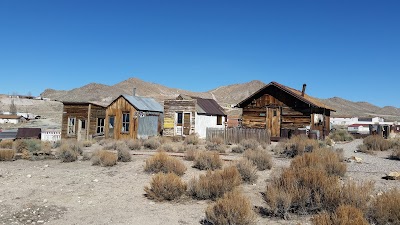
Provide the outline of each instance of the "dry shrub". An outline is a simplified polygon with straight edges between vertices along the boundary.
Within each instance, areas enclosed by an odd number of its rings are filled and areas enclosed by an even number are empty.
[[[186,146],[182,144],[176,144],[175,148],[175,152],[184,153],[186,149]]]
[[[395,147],[397,148],[394,148],[390,156],[390,159],[399,160],[400,160],[400,147]]]
[[[205,148],[210,151],[216,151],[220,153],[225,153],[226,149],[226,146],[222,143],[217,142],[219,141],[213,142],[215,141],[209,141],[208,143],[207,141]],[[213,138],[217,140],[219,139]]]
[[[349,205],[357,208],[365,212],[368,210],[369,204],[374,187],[374,183],[372,182],[357,183],[353,181],[347,181],[347,182],[343,184],[340,191],[341,196],[340,194],[341,199],[340,203],[345,205]]]
[[[272,158],[270,154],[269,154],[264,150],[259,149],[257,150],[253,150],[249,149],[244,152],[244,156],[248,159],[252,161],[257,167],[257,169],[261,171],[272,168]]]
[[[142,146],[142,141],[138,139],[128,139],[127,141],[126,139],[126,144],[129,149],[132,150],[140,150]]]
[[[87,161],[91,160],[93,154],[90,152],[85,152],[81,155],[83,156],[82,159],[83,161]]]
[[[13,147],[13,140],[1,140],[0,138],[0,148],[5,149],[12,149]]]
[[[22,153],[24,151],[28,151],[28,145],[26,141],[24,140],[19,139],[14,142],[13,149],[18,153]]]
[[[290,167],[294,169],[298,169],[306,167],[312,167],[326,171],[330,175],[344,176],[345,172],[346,172],[347,168],[346,164],[342,161],[341,157],[335,152],[329,149],[318,149],[314,151],[294,158],[291,163]]]
[[[153,150],[158,149],[161,145],[160,141],[156,138],[152,138],[145,140],[143,144],[144,148],[150,149]]]
[[[381,136],[377,135],[371,135],[363,139],[363,147],[359,148],[359,150],[364,152],[365,150],[380,151],[385,151],[391,148],[392,148],[393,144],[391,141],[385,139]]]
[[[73,150],[79,154],[82,154],[83,152],[83,148],[82,143],[75,140],[70,139],[70,140],[65,141],[61,144],[64,144],[68,145],[69,148]]]
[[[255,183],[258,177],[257,172],[258,171],[257,167],[253,162],[245,158],[240,160],[236,163],[236,166],[241,176],[243,182],[248,183]]]
[[[309,139],[307,136],[303,135],[297,135],[290,138],[292,139],[287,139],[279,143],[277,148],[275,150],[279,153],[284,155],[288,157],[295,157],[295,156],[304,154],[306,152],[311,152],[316,149],[318,149],[320,145],[318,141],[313,139]]]
[[[58,148],[57,153],[58,157],[60,158],[61,162],[73,162],[77,160],[78,158],[79,153],[75,150],[71,148],[70,147],[68,144],[64,143]]]
[[[349,205],[340,205],[335,211],[332,215],[325,211],[314,216],[311,220],[314,225],[367,225],[369,224],[367,220],[365,218],[362,211],[359,209],[353,206]]]
[[[333,131],[329,134],[329,138],[335,141],[335,142],[339,142],[350,141],[354,140],[354,137],[346,130],[342,129],[338,129]]]
[[[255,224],[256,214],[254,213],[252,205],[249,199],[246,197],[239,191],[236,189],[223,195],[223,198],[219,199],[212,205],[208,206],[205,213],[206,215],[206,220],[215,225],[229,225],[233,224],[248,225]]]
[[[242,153],[246,150],[245,147],[241,146],[243,145],[238,145],[236,146],[235,146],[230,150],[234,153]]]
[[[157,153],[148,159],[146,161],[145,170],[146,172],[157,173],[159,172],[168,173],[172,172],[180,176],[184,174],[187,169],[185,165],[178,159],[174,157],[168,155],[167,153],[163,152],[157,152]]]
[[[184,159],[188,161],[194,161],[196,157],[198,150],[193,149],[189,149],[187,150],[186,150],[184,155]]]
[[[200,175],[199,178],[194,178],[190,181],[189,192],[190,195],[197,199],[217,199],[241,184],[241,179],[239,171],[233,166],[222,169],[224,170],[209,171],[205,174]]]
[[[0,161],[12,161],[14,158],[15,154],[15,150],[11,149],[0,149]]]
[[[221,160],[219,155],[217,152],[205,151],[198,151],[195,157],[193,167],[202,170],[213,170],[218,169],[222,167],[222,160]]]
[[[186,136],[184,142],[184,144],[191,145],[195,145],[199,144],[199,139],[198,135],[194,134],[193,134]]]
[[[372,202],[369,214],[370,214],[369,218],[376,224],[400,224],[400,190],[396,188],[397,189],[392,189],[376,197]]]
[[[92,165],[100,165],[106,167],[108,167],[113,166],[117,164],[118,156],[116,153],[106,150],[97,150],[93,152],[92,157]]]
[[[159,147],[158,151],[159,150],[167,152],[174,152],[174,146],[170,143],[166,143],[164,144],[160,147]]]
[[[116,150],[117,148],[117,141],[113,140],[105,139],[108,140],[104,143],[103,148],[106,150]]]
[[[180,177],[174,173],[167,173],[165,174],[160,172],[153,177],[149,187],[146,186],[144,189],[148,198],[153,199],[157,201],[165,201],[163,200],[169,201],[174,200],[182,196],[185,192],[187,187]]]
[[[83,147],[91,147],[93,143],[93,142],[89,140],[84,140],[86,141],[82,141],[81,144]]]
[[[182,136],[172,136],[172,142],[180,142],[184,139],[183,138]]]
[[[240,141],[240,145],[243,146],[244,149],[247,150],[249,149],[256,150],[260,147],[260,143],[257,140],[253,139],[244,139]]]
[[[118,157],[118,161],[123,162],[130,162],[132,158],[132,157],[128,148],[127,147],[125,148],[119,148],[117,151]]]

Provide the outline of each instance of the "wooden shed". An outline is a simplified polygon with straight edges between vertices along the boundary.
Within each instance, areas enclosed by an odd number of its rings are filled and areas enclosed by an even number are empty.
[[[105,112],[105,107],[99,103],[85,102],[63,102],[63,111],[62,120],[61,139],[67,139],[88,140],[95,136],[99,136],[104,135],[104,130],[106,113]]]
[[[121,139],[136,139],[147,138],[151,136],[156,136],[161,133],[162,124],[161,126],[163,115],[163,107],[156,101],[152,98],[126,95],[120,95],[106,108],[106,121],[105,132],[106,138]]]
[[[226,116],[221,106],[213,99],[207,99],[183,95],[179,95],[176,99],[166,100],[164,102],[164,125],[163,136],[183,136],[196,133],[202,138],[206,138],[206,128],[225,128]]]
[[[281,138],[289,138],[293,135],[296,134],[309,132],[313,137],[324,139],[329,134],[330,128],[330,112],[334,110],[312,97],[305,94],[306,86],[304,83],[302,91],[297,90],[283,85],[276,82],[271,82],[241,102],[236,106],[243,109],[242,116],[242,127],[247,128],[253,128],[268,129],[271,133],[271,140],[278,140]]]

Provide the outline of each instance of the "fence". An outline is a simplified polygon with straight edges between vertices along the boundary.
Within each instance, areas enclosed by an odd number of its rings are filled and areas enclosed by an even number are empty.
[[[270,136],[269,132],[265,129],[259,129],[239,128],[207,128],[206,131],[206,140],[210,140],[217,137],[224,139],[225,143],[228,144],[240,143],[241,140],[246,139],[254,139],[260,142],[270,143]]]

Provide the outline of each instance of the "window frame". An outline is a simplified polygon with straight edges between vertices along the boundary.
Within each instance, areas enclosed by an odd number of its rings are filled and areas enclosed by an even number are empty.
[[[217,115],[217,125],[223,125],[222,121],[222,117],[224,116],[221,115]]]
[[[129,133],[130,131],[130,113],[128,112],[122,112],[121,128],[121,132],[124,133]]]
[[[76,117],[68,117],[67,130],[67,134],[71,136],[76,135]]]
[[[104,135],[105,123],[105,118],[98,117],[97,119],[96,117],[96,134],[101,134],[103,133]],[[101,122],[102,120],[102,124]]]

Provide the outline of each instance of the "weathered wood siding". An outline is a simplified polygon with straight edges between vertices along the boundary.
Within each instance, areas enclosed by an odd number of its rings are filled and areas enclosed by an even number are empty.
[[[77,139],[78,129],[79,131],[79,125],[78,120],[86,120],[86,133],[87,131],[86,137],[81,137],[84,139],[90,139],[91,136],[96,135],[97,129],[97,118],[105,118],[105,108],[97,105],[86,103],[79,104],[73,103],[75,104],[64,104],[63,109],[62,121],[61,138],[64,139],[70,138],[73,139]],[[68,117],[76,117],[75,126],[75,135],[68,135]]]
[[[113,128],[114,136],[113,134],[114,139],[137,139],[138,129],[138,118],[133,117],[137,111],[126,99],[121,96],[108,106],[106,110],[105,133],[106,138],[110,137],[109,132],[109,120],[110,116],[114,116],[114,130]],[[123,113],[129,113],[129,132],[122,132],[122,125],[123,119],[122,117]]]
[[[195,126],[196,116],[195,118],[196,110],[196,105],[195,100],[165,100],[164,103],[164,124],[163,135],[166,136],[174,136],[176,133],[176,112],[191,113],[191,115],[190,134],[195,133]]]

